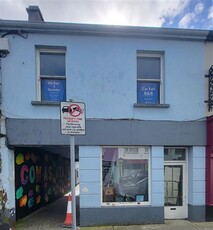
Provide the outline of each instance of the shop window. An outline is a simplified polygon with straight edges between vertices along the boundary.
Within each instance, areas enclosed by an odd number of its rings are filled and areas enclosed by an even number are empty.
[[[137,55],[137,103],[140,104],[150,104],[154,105],[161,104],[162,102],[162,81],[163,63],[162,65],[163,60],[163,56],[160,52],[160,54],[146,53],[142,52],[138,52]]]
[[[150,178],[149,174],[150,170],[149,168],[150,148],[148,147],[102,147],[102,190],[103,194],[102,198],[102,202],[109,205],[122,204],[147,204],[149,201],[149,182]]]
[[[63,49],[53,49],[55,50],[47,49],[38,49],[37,51],[38,73],[38,93],[37,91],[39,101],[55,102],[66,101],[66,77],[65,56],[65,50]]]

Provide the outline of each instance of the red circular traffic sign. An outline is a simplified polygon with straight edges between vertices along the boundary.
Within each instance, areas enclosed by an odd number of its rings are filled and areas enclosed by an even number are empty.
[[[76,104],[71,104],[68,109],[69,114],[73,117],[77,117],[81,115],[82,114],[82,110],[80,106]]]

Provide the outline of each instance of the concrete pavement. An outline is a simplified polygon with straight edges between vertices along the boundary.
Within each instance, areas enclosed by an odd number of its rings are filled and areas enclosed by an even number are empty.
[[[166,221],[165,224],[146,225],[140,225],[122,226],[117,226],[99,227],[83,227],[80,229],[85,230],[186,230],[194,230],[192,229],[201,230],[201,229],[208,230],[213,229],[213,224],[212,222],[192,223],[188,221],[184,220],[169,220],[171,221]]]
[[[65,196],[54,202],[46,206],[35,212],[23,219],[18,221],[15,225],[15,230],[36,230],[41,229],[62,230],[67,228],[60,227],[64,221],[66,216],[67,206],[67,197]],[[213,229],[213,222],[190,222],[186,220],[171,220],[169,221],[165,221],[165,224],[144,225],[114,226],[109,226],[87,227],[81,227],[76,229],[85,230],[164,230],[185,230],[183,229],[192,230],[194,229],[199,230],[208,230]],[[77,212],[77,224],[79,221],[79,215]]]

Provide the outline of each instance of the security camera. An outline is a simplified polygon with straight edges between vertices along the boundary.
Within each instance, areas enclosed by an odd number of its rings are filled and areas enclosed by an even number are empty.
[[[7,38],[0,38],[0,57],[6,57],[6,56],[9,52],[9,42]]]

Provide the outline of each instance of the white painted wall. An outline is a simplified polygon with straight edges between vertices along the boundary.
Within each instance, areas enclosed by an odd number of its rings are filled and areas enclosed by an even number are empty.
[[[209,74],[209,70],[212,65],[213,67],[213,42],[206,42],[205,47],[205,74],[207,75]],[[206,100],[208,100],[208,78],[205,79],[206,96]],[[213,111],[208,111],[208,107],[206,103],[206,115],[209,116],[213,115]]]
[[[11,209],[15,210],[15,185],[14,160],[14,155],[13,151],[8,149],[5,145],[6,139],[5,137],[1,138],[0,139],[0,156],[1,160],[0,181],[0,191],[3,191],[7,198],[7,199],[5,204],[3,200],[3,206],[5,205],[6,210],[11,210]],[[0,210],[4,210],[3,209],[1,201],[0,204]]]

